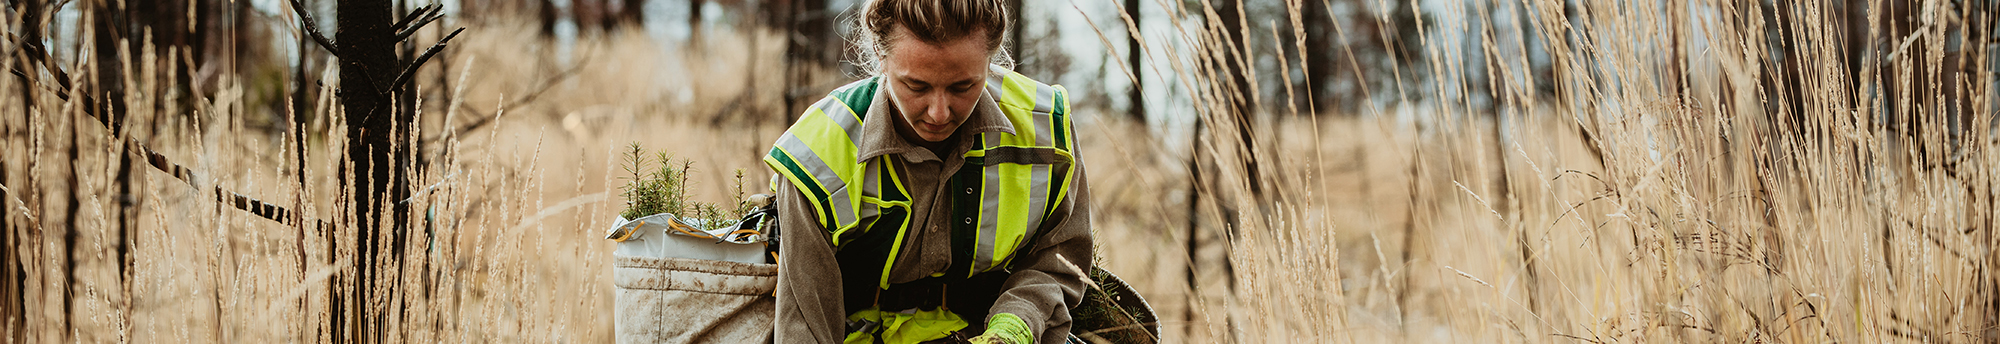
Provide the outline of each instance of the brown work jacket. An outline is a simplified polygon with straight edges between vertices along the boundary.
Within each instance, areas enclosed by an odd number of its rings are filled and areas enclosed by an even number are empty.
[[[944,189],[964,161],[963,155],[975,146],[974,134],[993,131],[1013,133],[1015,129],[995,103],[993,95],[984,91],[971,115],[952,138],[955,142],[943,158],[901,137],[894,128],[897,115],[886,95],[888,84],[877,90],[863,120],[858,162],[889,154],[904,160],[900,171],[912,198],[912,224],[890,272],[890,283],[906,283],[946,270],[951,264],[951,193]],[[1076,161],[1074,181],[1064,186],[1072,189],[1047,220],[1058,224],[1030,248],[1015,251],[1013,270],[986,318],[964,320],[981,328],[992,314],[1011,313],[1021,318],[1037,336],[1037,343],[1062,343],[1071,326],[1070,309],[1080,303],[1085,286],[1079,272],[1065,265],[1064,260],[1086,270],[1091,262],[1093,247],[1089,211],[1089,199],[1082,161]],[[776,308],[775,342],[782,343],[840,343],[846,334],[842,276],[830,239],[831,232],[819,225],[804,195],[790,183],[779,182],[776,191],[781,233]],[[878,276],[847,276],[872,279]]]

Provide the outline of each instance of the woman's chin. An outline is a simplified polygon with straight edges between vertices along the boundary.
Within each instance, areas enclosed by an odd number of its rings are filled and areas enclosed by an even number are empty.
[[[919,135],[922,140],[929,142],[940,142],[948,139],[951,135],[951,131],[919,130]]]

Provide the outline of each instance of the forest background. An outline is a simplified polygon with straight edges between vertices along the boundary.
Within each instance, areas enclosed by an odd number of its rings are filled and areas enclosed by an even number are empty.
[[[1010,0],[1019,25],[1007,44],[1023,74],[1069,88],[1091,190],[1098,263],[1134,285],[1159,312],[1166,342],[1989,342],[2000,340],[2000,276],[1996,276],[1996,80],[1996,1],[1430,0]],[[611,342],[611,243],[600,236],[618,210],[616,152],[633,141],[695,162],[696,198],[713,203],[732,199],[735,168],[760,181],[769,174],[756,159],[805,106],[857,75],[844,37],[854,0],[376,0],[7,0],[0,88],[0,342]]]

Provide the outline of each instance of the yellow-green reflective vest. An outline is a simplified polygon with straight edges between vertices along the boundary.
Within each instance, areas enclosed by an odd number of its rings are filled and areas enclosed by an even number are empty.
[[[985,87],[1016,132],[986,132],[972,138],[981,144],[965,154],[965,163],[947,184],[950,201],[940,200],[937,206],[952,206],[953,262],[941,276],[962,278],[992,271],[1006,271],[1016,251],[1028,249],[1037,235],[1055,224],[1043,222],[1066,196],[1074,173],[1075,134],[1068,117],[1067,91],[1059,86],[1046,85],[995,65],[990,71]],[[901,179],[899,160],[886,155],[860,162],[858,158],[863,116],[881,84],[881,77],[872,77],[840,87],[811,107],[778,141],[763,160],[805,196],[821,227],[830,231],[841,264],[849,315],[897,310],[860,309],[854,298],[890,288],[889,276],[910,226],[911,202]],[[857,300],[869,305],[875,300]]]

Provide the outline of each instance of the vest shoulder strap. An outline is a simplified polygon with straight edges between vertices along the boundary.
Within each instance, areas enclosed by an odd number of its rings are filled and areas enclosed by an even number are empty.
[[[848,190],[848,181],[858,181],[864,170],[857,153],[862,127],[862,119],[879,85],[879,77],[871,77],[840,87],[810,107],[780,138],[763,159],[768,166],[799,189],[806,197],[819,224],[829,230],[850,228],[859,221],[855,208],[860,201],[860,193]]]

